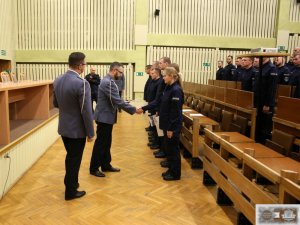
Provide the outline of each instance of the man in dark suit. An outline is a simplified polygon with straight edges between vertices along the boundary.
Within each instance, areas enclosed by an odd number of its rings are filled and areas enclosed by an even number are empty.
[[[84,54],[80,52],[75,52],[70,54],[69,59],[69,70],[64,74],[58,77],[54,82],[54,97],[53,102],[55,107],[59,108],[59,119],[58,132],[61,136],[67,153],[65,161],[66,174],[64,179],[65,187],[65,200],[70,200],[75,198],[79,198],[85,195],[86,191],[76,191],[79,186],[78,179],[78,174],[86,141],[86,137],[89,142],[93,140],[94,135],[93,120],[91,105],[91,92],[89,83],[80,77],[80,74],[83,73],[86,63]]]
[[[116,122],[117,110],[119,107],[128,113],[133,114],[137,112],[136,107],[133,106],[125,102],[121,99],[119,95],[119,91],[115,81],[121,72],[120,68],[121,64],[117,62],[115,62],[110,65],[110,69],[108,74],[101,80],[98,91],[98,99],[95,111],[94,118],[97,124],[97,137],[93,149],[90,165],[90,174],[99,177],[103,177],[106,175],[102,172],[119,172],[120,169],[112,167],[111,162],[111,153],[110,151],[112,139],[112,134],[113,124]],[[102,173],[99,171],[99,167],[101,167]]]

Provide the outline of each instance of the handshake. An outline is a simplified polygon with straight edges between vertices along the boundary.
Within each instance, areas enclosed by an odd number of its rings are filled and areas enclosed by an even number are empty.
[[[142,108],[138,108],[137,110],[136,108],[136,114],[140,114],[144,113],[143,109]]]

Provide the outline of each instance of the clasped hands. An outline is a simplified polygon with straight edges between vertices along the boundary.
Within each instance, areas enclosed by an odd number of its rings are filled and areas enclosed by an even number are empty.
[[[136,108],[136,114],[140,114],[144,113],[143,109],[142,108],[138,108],[137,110]]]

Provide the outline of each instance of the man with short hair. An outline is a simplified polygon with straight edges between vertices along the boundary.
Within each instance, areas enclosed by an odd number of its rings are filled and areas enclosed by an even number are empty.
[[[69,57],[69,70],[64,74],[58,77],[54,82],[54,94],[53,103],[55,107],[59,108],[59,119],[58,132],[61,136],[67,153],[65,160],[65,166],[66,172],[64,180],[65,188],[65,200],[70,200],[75,198],[79,198],[85,195],[86,191],[77,191],[79,186],[78,179],[78,175],[86,140],[89,142],[93,141],[94,134],[92,110],[90,106],[91,104],[91,92],[89,83],[80,77],[80,74],[83,73],[86,63],[84,54],[80,52],[72,52]]]
[[[97,73],[96,75],[96,68],[93,66],[91,66],[90,71],[90,73],[85,76],[85,79],[89,82],[91,89],[91,97],[92,111],[94,111],[93,106],[93,102],[94,100],[97,104],[97,101],[98,87],[100,83],[100,77]]]
[[[105,177],[105,174],[103,172],[119,172],[121,169],[115,168],[111,165],[111,153],[112,133],[113,125],[116,121],[117,111],[118,107],[122,108],[125,111],[130,114],[133,114],[137,112],[136,107],[133,106],[125,102],[120,97],[118,88],[115,82],[115,80],[119,75],[122,71],[120,69],[121,65],[117,62],[113,62],[110,66],[109,72],[102,80],[99,86],[98,93],[98,100],[95,111],[94,118],[97,124],[97,136],[96,140],[94,144],[93,151],[90,163],[90,174],[99,177]],[[99,167],[101,168],[102,172],[99,172]]]
[[[277,68],[278,76],[278,84],[288,85],[289,83],[290,76],[290,72],[288,68],[285,64],[285,57],[276,57],[275,59],[274,57],[274,62]]]
[[[226,79],[225,74],[225,72],[223,66],[223,61],[219,60],[218,63],[218,69],[216,73],[216,80],[224,80]]]
[[[236,64],[236,69],[235,69],[232,77],[232,81],[237,81],[238,79],[241,75],[243,69],[242,66],[242,57],[238,56],[240,57],[237,57],[235,62]]]
[[[253,89],[255,78],[257,71],[253,66],[253,58],[251,57],[243,57],[242,60],[241,66],[243,67],[237,81],[241,81],[241,84],[242,90],[249,91],[253,92]]]
[[[234,74],[234,72],[236,68],[232,63],[233,59],[233,56],[232,55],[228,55],[226,59],[227,64],[224,68],[225,74],[225,80],[229,80],[227,81],[233,80]]]
[[[290,83],[292,85],[296,85],[296,89],[294,93],[294,98],[300,98],[300,52],[299,54],[295,54],[293,58],[293,62],[295,66],[295,69],[291,72],[291,76]]]

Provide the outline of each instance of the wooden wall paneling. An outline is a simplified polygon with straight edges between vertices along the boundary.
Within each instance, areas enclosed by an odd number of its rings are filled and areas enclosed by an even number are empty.
[[[9,143],[10,141],[10,136],[9,132],[10,128],[9,123],[9,110],[8,95],[8,91],[0,91],[0,106],[1,110],[0,117],[0,125],[1,129],[0,136],[0,145],[5,145]]]

